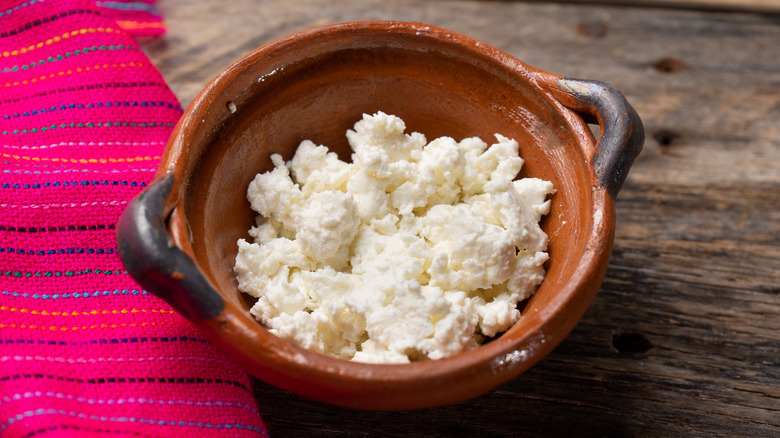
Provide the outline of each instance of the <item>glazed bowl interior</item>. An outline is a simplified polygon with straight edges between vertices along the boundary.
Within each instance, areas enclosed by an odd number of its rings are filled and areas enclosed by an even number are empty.
[[[408,132],[422,132],[429,141],[442,135],[460,139],[477,136],[490,144],[496,132],[518,141],[524,164],[520,177],[536,177],[551,181],[558,192],[551,196],[552,208],[541,224],[550,239],[546,278],[534,296],[523,304],[523,316],[508,332],[480,348],[442,360],[400,365],[370,365],[353,363],[286,346],[298,355],[296,373],[305,376],[307,366],[314,367],[313,378],[347,379],[353,373],[355,381],[377,379],[390,383],[455,376],[464,380],[472,367],[477,374],[485,371],[477,365],[492,361],[494,372],[482,377],[485,381],[457,396],[445,394],[421,404],[441,404],[472,396],[507,379],[500,368],[515,366],[501,360],[523,349],[523,360],[510,372],[515,375],[534,364],[566,336],[589,303],[598,286],[584,289],[572,279],[582,282],[583,256],[592,238],[594,182],[588,163],[595,141],[583,121],[547,95],[537,83],[540,73],[492,49],[479,50],[472,42],[449,39],[443,30],[382,32],[373,27],[346,31],[312,32],[263,47],[230,67],[196,98],[177,129],[161,168],[183,167],[182,197],[175,213],[189,229],[173,235],[185,240],[197,265],[228,305],[241,309],[247,318],[253,299],[239,292],[233,270],[239,238],[247,238],[256,216],[246,198],[247,187],[256,174],[272,169],[270,155],[277,152],[289,161],[304,138],[328,147],[349,162],[350,153],[345,134],[363,114],[381,111],[401,117],[406,123]],[[256,341],[285,345],[256,322]],[[279,385],[303,394],[303,384],[284,382]],[[400,400],[392,406],[416,407]],[[279,373],[268,366],[261,372]]]

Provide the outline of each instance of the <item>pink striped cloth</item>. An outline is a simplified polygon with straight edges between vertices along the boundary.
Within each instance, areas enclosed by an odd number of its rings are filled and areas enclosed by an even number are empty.
[[[130,199],[146,186],[154,174],[163,146],[183,110],[161,76],[134,41],[131,35],[155,35],[165,30],[153,4],[147,2],[74,0],[3,0],[0,7],[0,437],[86,436],[175,437],[218,436],[244,437],[268,435],[255,404],[248,376],[205,341],[196,329],[161,300],[141,289],[124,270],[116,252],[115,223]]]

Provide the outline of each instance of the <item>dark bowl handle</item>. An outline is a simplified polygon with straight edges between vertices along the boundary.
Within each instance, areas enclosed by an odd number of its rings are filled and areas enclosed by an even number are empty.
[[[191,321],[204,321],[219,315],[224,308],[224,302],[217,292],[199,271],[194,261],[184,252],[173,244],[165,223],[169,213],[167,209],[167,199],[174,182],[174,173],[166,173],[152,182],[146,189],[132,200],[120,217],[117,226],[117,239],[119,255],[130,275],[145,289],[162,298],[181,314]]]
[[[614,200],[624,184],[630,168],[642,149],[645,138],[644,127],[637,113],[618,90],[603,82],[565,78],[558,78],[549,84],[549,89],[560,103],[581,115],[586,122],[591,123],[596,122],[600,125],[601,131],[591,162],[595,174],[610,195]]]

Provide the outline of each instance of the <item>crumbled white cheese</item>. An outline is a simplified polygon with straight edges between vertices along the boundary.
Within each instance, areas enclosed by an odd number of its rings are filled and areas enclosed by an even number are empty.
[[[304,140],[289,163],[273,154],[274,170],[258,175],[250,185],[247,195],[253,209],[259,213],[257,225],[248,232],[255,242],[239,241],[235,269],[240,290],[259,299],[250,311],[273,333],[315,351],[357,361],[380,363],[401,363],[422,359],[438,359],[476,347],[483,336],[494,336],[508,329],[521,316],[516,304],[530,296],[544,277],[547,237],[537,223],[551,209],[547,196],[555,191],[550,182],[532,178],[515,180],[523,163],[515,141],[499,135],[490,147],[477,137],[456,141],[445,136],[428,143],[421,133],[406,134],[403,120],[381,112],[365,116],[346,135],[353,152],[351,164],[343,161],[325,147]]]

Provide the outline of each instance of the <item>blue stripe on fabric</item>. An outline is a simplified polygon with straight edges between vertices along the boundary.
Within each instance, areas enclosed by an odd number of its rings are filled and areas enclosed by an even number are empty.
[[[148,183],[144,182],[122,180],[120,181],[116,180],[112,181],[106,180],[87,180],[77,181],[58,181],[42,183],[23,184],[17,183],[6,183],[0,184],[0,188],[19,189],[36,189],[56,187],[81,187],[93,185],[129,186],[134,187],[146,187]]]
[[[6,16],[11,14],[19,10],[33,5],[37,3],[41,3],[46,0],[32,0],[25,2],[12,8],[10,8],[4,11],[0,11],[0,17]]]
[[[109,9],[127,10],[136,11],[143,11],[148,12],[155,15],[160,15],[160,9],[155,5],[143,2],[134,2],[128,3],[108,1],[99,1],[95,3],[97,6]]]
[[[130,45],[117,44],[119,45],[106,45],[85,47],[82,49],[78,49],[60,54],[50,56],[45,59],[43,59],[25,64],[5,67],[0,71],[3,73],[12,73],[22,71],[28,71],[29,69],[48,64],[65,60],[73,57],[103,51],[126,50],[143,51],[139,47]]]
[[[126,270],[98,269],[91,269],[87,268],[82,270],[78,269],[74,270],[60,271],[9,271],[0,270],[0,276],[16,278],[50,278],[73,277],[88,275],[130,275]]]
[[[144,290],[131,290],[123,289],[125,290],[102,291],[88,292],[78,293],[80,292],[68,293],[56,293],[52,294],[40,293],[14,292],[15,291],[0,291],[0,295],[24,298],[39,299],[47,300],[52,299],[86,298],[111,296],[114,295],[150,295],[150,293]]]
[[[250,424],[198,422],[185,420],[162,420],[146,418],[130,417],[120,416],[122,417],[92,415],[88,414],[60,409],[37,409],[35,410],[26,411],[11,417],[4,423],[0,427],[0,432],[2,432],[14,423],[32,417],[43,415],[58,415],[104,422],[134,423],[145,424],[157,426],[179,426],[196,427],[204,429],[229,430],[248,430],[268,436],[266,431]]]
[[[95,405],[147,404],[158,405],[176,405],[206,407],[227,407],[231,408],[235,407],[245,409],[257,414],[255,407],[250,405],[238,402],[217,400],[208,400],[204,401],[196,400],[168,399],[159,399],[139,397],[131,397],[115,399],[109,399],[91,398],[58,392],[50,391],[45,392],[37,391],[32,392],[18,393],[13,395],[0,398],[0,404],[13,402],[24,399],[39,398],[48,397]]]
[[[138,127],[145,128],[174,127],[176,123],[170,122],[128,122],[119,121],[115,122],[75,122],[55,124],[31,128],[7,130],[0,131],[0,135],[16,135],[45,132],[60,129],[85,128],[109,128]]]
[[[39,250],[35,250],[20,248],[0,247],[0,254],[6,253],[10,254],[29,255],[52,255],[85,254],[111,255],[116,253],[116,248],[105,248],[107,249],[99,248],[98,249],[92,248],[74,248]]]
[[[62,104],[41,109],[10,114],[2,116],[2,120],[10,120],[14,118],[26,117],[50,113],[57,111],[76,109],[83,109],[131,107],[140,107],[147,108],[158,107],[172,109],[182,111],[179,105],[163,101],[108,101],[102,102],[82,104],[77,104],[73,103],[67,104]]]

